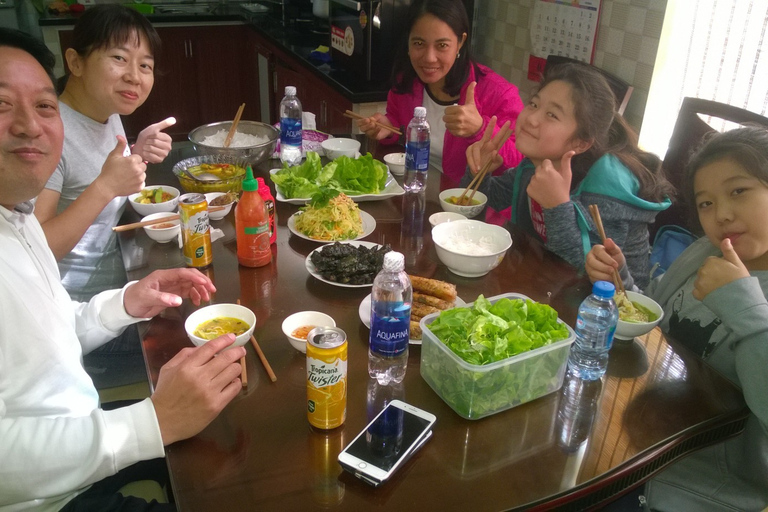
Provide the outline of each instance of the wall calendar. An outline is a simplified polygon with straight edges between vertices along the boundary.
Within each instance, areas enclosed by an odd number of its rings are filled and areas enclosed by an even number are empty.
[[[535,0],[531,23],[531,57],[529,63],[529,79],[535,80],[539,79],[548,55],[553,54],[572,58],[587,63],[592,63],[599,19],[601,0]]]

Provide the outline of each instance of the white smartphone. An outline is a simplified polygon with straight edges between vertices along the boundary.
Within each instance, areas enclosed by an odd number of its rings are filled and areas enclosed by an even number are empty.
[[[370,485],[377,486],[384,482],[416,452],[432,435],[432,427],[436,419],[435,415],[398,400],[392,400],[339,455],[338,460],[342,467]]]

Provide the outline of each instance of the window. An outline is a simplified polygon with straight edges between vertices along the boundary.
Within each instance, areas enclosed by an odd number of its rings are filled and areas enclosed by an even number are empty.
[[[663,158],[666,150],[683,97],[688,96],[717,101],[765,115],[768,105],[768,3],[764,0],[668,0],[662,32],[640,136],[640,145]],[[721,131],[723,126],[712,125]]]

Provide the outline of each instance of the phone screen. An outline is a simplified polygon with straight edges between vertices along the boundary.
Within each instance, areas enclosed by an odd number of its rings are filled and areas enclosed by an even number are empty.
[[[430,425],[430,421],[402,409],[388,405],[367,430],[345,449],[346,452],[362,460],[387,472],[392,469],[401,457],[419,438]]]

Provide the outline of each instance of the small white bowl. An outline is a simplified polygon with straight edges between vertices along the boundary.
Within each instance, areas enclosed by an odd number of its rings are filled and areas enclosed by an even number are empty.
[[[330,138],[323,141],[321,145],[327,157],[332,160],[342,156],[347,156],[351,158],[355,158],[358,155],[361,144],[359,140],[346,138]]]
[[[336,324],[333,318],[326,314],[315,311],[302,311],[289,316],[282,322],[282,330],[288,340],[293,347],[303,353],[306,353],[306,338],[299,338],[292,335],[295,330],[303,326],[324,327],[335,327]]]
[[[473,205],[463,206],[458,205],[447,202],[447,199],[453,196],[459,198],[466,188],[455,188],[453,189],[448,189],[440,192],[439,197],[440,204],[444,211],[449,212],[459,213],[467,218],[471,218],[475,217],[482,212],[487,202],[487,195],[477,191],[473,197],[473,202],[476,201],[479,203]]]
[[[143,228],[147,235],[153,240],[159,243],[166,243],[171,241],[177,239],[180,232],[180,220],[177,218],[166,222],[173,225],[169,227],[162,227],[167,223],[145,226]],[[175,215],[173,212],[159,212],[143,217],[142,221],[154,220]]]
[[[171,200],[160,203],[150,203],[146,204],[142,203],[138,203],[134,200],[139,197],[141,193],[135,193],[128,196],[128,200],[134,209],[139,215],[146,216],[154,213],[175,211],[178,205],[178,202],[180,191],[173,187],[165,185],[158,186],[147,186],[142,190],[153,190],[161,188],[166,192],[171,194],[173,197]]]
[[[197,310],[188,316],[185,322],[185,329],[188,336],[194,345],[201,346],[209,341],[194,335],[194,332],[199,325],[206,321],[219,317],[224,317],[237,318],[249,324],[249,329],[244,333],[237,336],[235,342],[232,346],[241,346],[247,343],[254,330],[256,323],[256,318],[253,312],[248,308],[244,306],[236,304],[228,304],[227,303],[210,305]]]
[[[438,212],[431,215],[430,214],[429,221],[433,228],[434,227],[441,223],[462,220],[466,220],[466,217],[463,215],[458,213],[445,211],[443,212]]]
[[[405,171],[405,153],[391,153],[384,156],[384,161],[389,167],[390,171],[393,175],[400,176],[404,175]]]
[[[660,305],[650,298],[640,293],[628,291],[626,293],[629,300],[645,307],[657,316],[656,320],[649,322],[629,322],[619,319],[614,337],[621,340],[630,340],[647,333],[660,323],[663,318],[664,314],[663,310]]]
[[[439,224],[432,229],[432,237],[438,257],[453,273],[466,277],[481,277],[499,265],[512,243],[510,233],[503,227],[472,220],[460,220]],[[452,244],[452,240],[458,237],[465,240],[474,247],[488,244],[492,246],[491,254],[483,255],[473,255],[463,252]]]
[[[211,204],[212,200],[218,197],[228,194],[224,192],[212,192],[204,194],[208,203],[209,207],[209,218],[212,220],[221,220],[231,211],[234,201],[224,206],[224,209],[215,211],[210,211]]]

